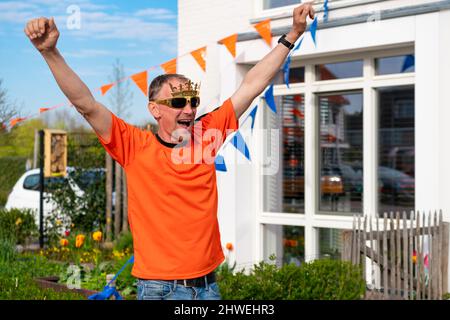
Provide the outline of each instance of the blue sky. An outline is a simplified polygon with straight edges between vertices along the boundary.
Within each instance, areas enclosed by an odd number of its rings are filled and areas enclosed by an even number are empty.
[[[89,88],[95,88],[108,83],[114,61],[118,58],[124,66],[126,75],[131,75],[176,57],[177,53],[177,1],[137,0],[130,1],[110,0],[42,0],[10,1],[0,0],[0,76],[3,80],[3,86],[7,89],[11,100],[16,100],[21,107],[21,115],[29,115],[37,113],[40,107],[49,107],[67,101],[56,84],[44,60],[32,45],[23,32],[24,26],[29,19],[42,16],[48,17],[53,16],[61,33],[58,43],[58,48],[74,71],[79,75]],[[133,93],[133,100],[128,121],[137,124],[153,120],[147,109],[147,99],[134,84],[130,82],[130,88]],[[66,24],[71,21],[71,12],[66,12],[71,5],[77,5],[80,10],[81,25],[79,29],[69,29]],[[94,96],[108,107],[108,93],[103,98],[97,91]],[[149,74],[149,80],[163,72],[159,67]]]

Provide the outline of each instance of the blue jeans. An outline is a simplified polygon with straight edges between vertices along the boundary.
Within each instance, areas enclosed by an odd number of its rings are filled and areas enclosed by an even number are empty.
[[[218,286],[216,282],[209,284],[207,283],[205,287],[186,287],[181,284],[177,284],[176,281],[168,280],[169,281],[161,280],[146,280],[138,279],[137,288],[137,299],[140,300],[220,300],[221,298]]]

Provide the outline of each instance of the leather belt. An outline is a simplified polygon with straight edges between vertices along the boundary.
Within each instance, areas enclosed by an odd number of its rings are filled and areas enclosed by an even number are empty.
[[[210,273],[201,277],[190,279],[188,279],[176,280],[176,283],[182,285],[186,287],[206,287],[206,283],[211,284],[215,282],[216,280],[214,271]]]

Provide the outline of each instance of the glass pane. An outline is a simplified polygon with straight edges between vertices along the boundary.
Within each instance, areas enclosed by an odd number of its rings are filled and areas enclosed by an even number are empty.
[[[266,112],[269,122],[271,118],[278,118],[278,123],[272,119],[273,123],[268,125],[268,128],[281,127],[278,152],[282,155],[280,163],[280,169],[276,174],[264,176],[265,192],[264,202],[265,206],[264,210],[271,212],[304,213],[304,106],[303,95],[288,95],[277,98],[277,106],[280,110],[276,115],[271,111]],[[266,148],[275,142],[265,142]],[[275,149],[273,153],[277,152]]]
[[[348,78],[359,77],[363,77],[363,60],[358,60],[354,61],[342,62],[336,63],[322,64],[316,66],[316,76],[317,80],[331,80]]]
[[[298,67],[296,68],[291,68],[289,74],[289,84],[298,83],[304,83],[305,72],[305,68],[303,67]],[[274,79],[274,84],[278,85],[279,84],[285,84],[284,73],[281,69],[277,74]]]
[[[304,252],[304,227],[296,226],[266,225],[264,228],[264,249],[265,261],[273,261],[278,265],[294,263],[294,264],[299,265],[305,261]]]
[[[378,171],[379,195],[379,209],[380,213],[395,211],[406,211],[415,210],[415,130],[414,126],[415,122],[414,112],[414,87],[397,87],[379,90],[379,167]]]
[[[340,260],[342,251],[342,230],[338,229],[319,228],[319,258],[330,258],[336,260]]]
[[[345,213],[362,212],[363,178],[363,99],[362,92],[355,92],[351,93],[319,95],[320,123],[320,198],[319,209],[323,211]]]
[[[27,190],[39,191],[40,177],[39,174],[33,174],[35,175],[31,175],[25,178],[23,185],[23,188]]]
[[[415,71],[415,59],[414,55],[404,55],[402,56],[397,56],[380,58],[376,59],[376,74],[381,75],[401,73],[409,73]]]
[[[299,0],[264,0],[264,9],[269,9],[281,7],[291,5],[300,3],[299,2]]]

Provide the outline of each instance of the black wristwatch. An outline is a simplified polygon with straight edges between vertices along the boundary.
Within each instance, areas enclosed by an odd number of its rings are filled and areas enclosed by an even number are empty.
[[[294,43],[292,43],[287,40],[286,39],[286,34],[283,35],[279,38],[278,43],[280,43],[287,47],[290,51],[291,50],[294,48]]]

